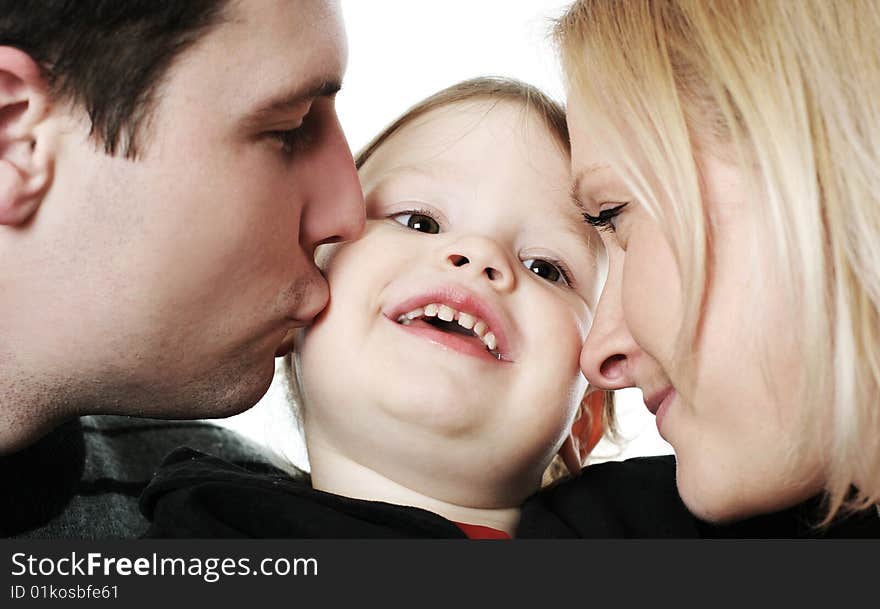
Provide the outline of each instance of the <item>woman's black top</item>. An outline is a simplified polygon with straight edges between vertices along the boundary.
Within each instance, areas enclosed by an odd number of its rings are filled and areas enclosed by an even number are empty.
[[[432,512],[417,508],[348,498],[312,489],[307,479],[294,479],[280,470],[255,472],[189,449],[180,449],[170,454],[141,497],[141,510],[151,522],[147,537],[226,538],[466,538],[456,524]],[[823,532],[812,527],[819,517],[819,500],[811,500],[791,509],[719,527],[699,520],[689,513],[676,491],[674,456],[638,458],[589,466],[578,475],[545,488],[525,501],[516,538],[727,538],[880,537],[880,517],[873,509],[839,521]]]

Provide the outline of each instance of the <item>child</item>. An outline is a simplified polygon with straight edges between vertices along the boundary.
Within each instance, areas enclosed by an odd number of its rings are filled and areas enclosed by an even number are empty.
[[[542,475],[557,453],[571,471],[577,471],[601,434],[603,417],[610,415],[610,397],[587,390],[577,362],[597,296],[602,249],[569,197],[569,151],[563,109],[530,86],[502,79],[477,79],[448,88],[412,108],[368,145],[357,161],[367,206],[367,229],[359,241],[327,246],[317,256],[331,287],[330,305],[300,339],[293,360],[292,384],[301,415],[311,469],[311,486],[280,475],[254,474],[192,451],[174,454],[142,497],[143,510],[154,521],[150,534],[159,536],[360,537],[509,537],[516,531],[522,502],[541,487]]]

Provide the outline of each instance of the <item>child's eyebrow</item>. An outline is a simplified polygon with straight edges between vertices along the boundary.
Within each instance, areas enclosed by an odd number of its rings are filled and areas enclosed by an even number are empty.
[[[412,180],[416,182],[435,182],[442,179],[437,172],[423,166],[414,164],[402,164],[384,168],[373,168],[366,174],[361,174],[361,182],[365,193],[385,189],[401,180],[405,181]]]
[[[448,178],[455,173],[451,170],[456,166],[451,163],[438,162],[428,165],[415,163],[395,165],[382,172],[380,177],[383,181],[390,178],[406,177],[410,176],[419,178],[440,179]],[[443,167],[448,166],[448,171]]]

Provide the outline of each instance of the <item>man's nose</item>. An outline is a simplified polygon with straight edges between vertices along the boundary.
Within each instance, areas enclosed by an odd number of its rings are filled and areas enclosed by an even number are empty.
[[[361,187],[349,147],[335,113],[331,123],[328,127],[321,148],[311,162],[304,179],[311,181],[307,206],[303,213],[300,240],[301,244],[313,251],[318,245],[357,239],[363,231],[365,222],[365,205]]]

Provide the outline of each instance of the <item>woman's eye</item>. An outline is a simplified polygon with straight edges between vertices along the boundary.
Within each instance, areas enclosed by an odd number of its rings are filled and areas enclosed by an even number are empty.
[[[430,216],[420,213],[407,212],[391,216],[395,221],[413,230],[430,234],[436,234],[440,232],[440,227],[437,221]]]
[[[525,267],[541,278],[552,283],[557,283],[561,280],[567,283],[567,279],[564,272],[556,265],[546,260],[540,259],[529,259],[522,261]]]
[[[623,211],[627,207],[628,203],[623,203],[610,209],[606,209],[601,211],[598,216],[592,216],[586,213],[583,214],[585,221],[590,225],[600,230],[605,230],[613,232],[617,232],[617,224],[616,219]]]

